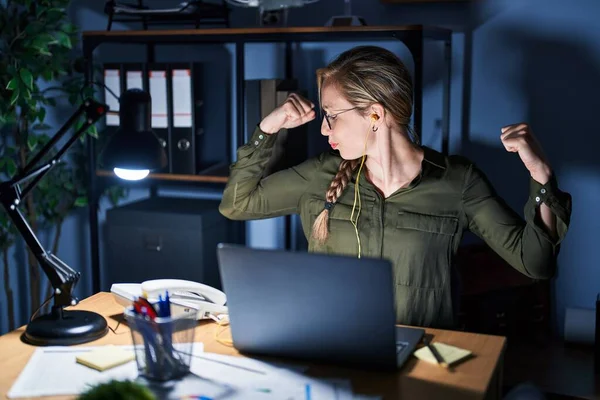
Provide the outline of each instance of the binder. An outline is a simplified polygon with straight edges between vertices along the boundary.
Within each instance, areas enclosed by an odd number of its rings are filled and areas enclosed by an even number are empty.
[[[161,144],[165,149],[168,155],[168,164],[158,173],[167,173],[171,172],[171,164],[172,158],[169,152],[170,140],[169,133],[168,110],[167,81],[170,79],[167,64],[154,63],[146,64],[146,74],[148,91],[151,96],[152,115],[151,120],[151,125],[152,129],[159,138]]]
[[[122,92],[122,69],[120,64],[112,64],[108,63],[103,66],[104,72],[103,71],[104,79],[104,85],[110,89],[118,97],[120,97]],[[108,133],[110,134],[114,133],[114,129],[109,129],[109,127],[119,127],[119,100],[114,97],[106,87],[104,90],[104,101],[109,106],[109,110],[106,115],[106,122]]]
[[[200,118],[200,108],[202,104],[201,95],[201,81],[202,65],[198,63],[175,63],[169,65],[170,78],[167,82],[168,108],[168,118],[170,129],[169,155],[171,162],[171,174],[196,174],[199,168],[196,152],[196,136],[203,134]]]
[[[139,63],[127,63],[123,64],[125,72],[125,90],[132,89],[141,89],[147,91],[148,89],[144,82],[144,69],[143,64]]]

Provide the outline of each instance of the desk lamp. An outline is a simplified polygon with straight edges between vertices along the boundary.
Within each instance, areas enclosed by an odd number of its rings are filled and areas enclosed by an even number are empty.
[[[23,200],[43,177],[58,163],[63,155],[89,127],[97,122],[108,110],[108,105],[86,98],[83,103],[23,170],[8,181],[0,183],[0,202],[38,261],[53,287],[53,305],[50,313],[37,316],[37,310],[32,316],[23,336],[25,342],[35,345],[73,345],[95,340],[105,335],[108,331],[106,320],[100,315],[94,312],[78,310],[64,310],[64,307],[76,305],[79,300],[73,296],[73,291],[80,277],[80,272],[76,272],[56,256],[45,250],[37,238],[18,207]],[[163,167],[166,163],[166,155],[158,139],[149,128],[150,124],[150,95],[138,89],[132,89],[124,92],[120,99],[120,117],[123,124],[109,143],[111,147],[106,149],[106,156],[116,168],[125,168],[130,175],[146,176],[149,172],[130,171],[134,169],[151,169]],[[49,161],[41,162],[53,147],[65,134],[81,115],[85,115],[85,122]],[[133,162],[120,164],[121,160],[126,156],[126,149]],[[120,138],[116,139],[116,135],[130,137],[129,141]],[[140,140],[141,145],[133,144],[133,139]],[[116,150],[116,157],[110,154],[108,150]],[[127,148],[115,149],[119,145],[127,145]],[[27,182],[27,186],[21,189],[21,185]],[[157,143],[152,147],[153,140]],[[147,155],[140,154],[147,151]]]

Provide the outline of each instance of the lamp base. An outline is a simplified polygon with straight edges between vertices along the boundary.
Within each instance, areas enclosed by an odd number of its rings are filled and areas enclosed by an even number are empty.
[[[49,314],[42,315],[36,318],[29,323],[23,336],[23,340],[27,343],[38,346],[51,346],[56,345],[63,346],[74,345],[89,342],[101,338],[108,332],[108,328],[106,320],[100,315],[94,312],[77,310],[69,311],[60,309],[55,309]]]

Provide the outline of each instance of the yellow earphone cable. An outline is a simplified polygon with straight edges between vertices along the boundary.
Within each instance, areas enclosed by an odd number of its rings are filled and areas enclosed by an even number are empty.
[[[221,320],[215,316],[209,313],[209,316],[217,325],[214,332],[214,339],[219,343],[226,346],[233,347],[233,341],[229,339],[224,339],[219,337],[227,330],[228,330],[229,320]],[[224,327],[223,329],[219,329],[220,327]]]
[[[371,131],[371,126],[370,126],[366,136],[361,164],[358,171],[355,187],[354,195],[354,202],[351,215],[351,222],[354,227],[357,240],[358,248],[358,258],[361,258],[361,244],[357,226],[358,221],[362,207],[359,192],[359,182],[362,169],[365,161],[366,155],[366,151],[368,140],[369,135]],[[354,220],[354,214],[357,201],[358,200],[359,207],[357,213],[356,220]]]

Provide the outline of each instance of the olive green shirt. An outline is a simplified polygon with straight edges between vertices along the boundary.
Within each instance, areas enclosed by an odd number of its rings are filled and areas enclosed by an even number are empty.
[[[461,156],[446,156],[423,145],[424,158],[420,175],[409,185],[385,199],[368,180],[361,176],[359,187],[362,208],[358,224],[362,257],[386,258],[392,262],[397,323],[420,326],[452,327],[454,323],[451,295],[451,265],[464,231],[468,229],[480,237],[513,267],[529,277],[541,279],[552,277],[555,272],[559,244],[567,232],[571,211],[571,196],[558,190],[554,177],[544,186],[531,179],[529,198],[524,209],[525,221],[498,197],[486,177],[472,162]],[[231,167],[229,180],[225,188],[219,210],[226,217],[237,220],[259,219],[299,213],[304,232],[309,242],[309,251],[358,256],[358,246],[355,230],[350,220],[353,205],[356,174],[329,213],[329,239],[321,246],[311,236],[313,222],[324,208],[326,192],[342,160],[337,152],[326,152],[295,167],[263,177],[264,168],[271,156],[277,134],[267,135],[257,128],[249,142],[238,149],[238,160]],[[537,211],[542,201],[556,214],[558,239],[554,240],[546,233]]]

